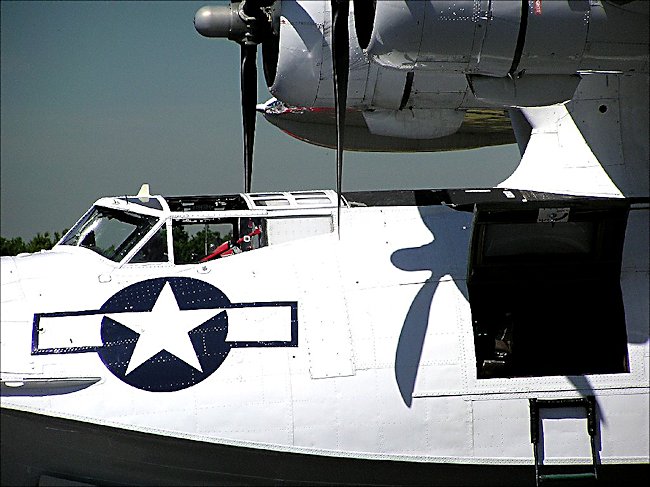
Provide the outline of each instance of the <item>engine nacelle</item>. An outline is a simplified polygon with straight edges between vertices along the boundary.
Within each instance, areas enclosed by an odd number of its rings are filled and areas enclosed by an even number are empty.
[[[350,43],[350,63],[347,105],[349,111],[358,111],[360,127],[371,135],[421,140],[445,137],[457,130],[466,110],[542,106],[565,102],[573,97],[583,71],[648,71],[648,2],[580,2],[564,0],[384,0],[375,2],[352,0],[349,21]],[[263,63],[277,68],[275,77],[266,77],[271,93],[289,107],[296,107],[301,114],[307,111],[323,125],[334,124],[330,109],[334,107],[331,43],[330,1],[278,1],[280,23],[277,56]],[[267,117],[279,126],[279,116],[275,114]],[[282,128],[292,132],[295,126]]]
[[[459,71],[464,73],[500,77],[523,72],[527,74],[573,74],[582,70],[648,71],[648,6],[641,2],[630,2],[637,5],[619,5],[613,2],[581,2],[557,0],[524,0],[519,2],[503,0],[430,0],[424,1],[391,0],[376,2],[374,29],[367,51],[372,60],[384,66],[407,70]]]
[[[350,22],[350,63],[348,107],[360,109],[460,109],[481,107],[538,106],[566,101],[572,96],[579,80],[576,75],[581,71],[648,71],[648,4],[633,2],[621,6],[611,3],[555,1],[443,0],[384,0],[378,3],[353,1]],[[332,65],[330,44],[331,16],[329,2],[281,2],[280,43],[276,78],[268,81],[273,95],[289,105],[313,108],[333,107]]]

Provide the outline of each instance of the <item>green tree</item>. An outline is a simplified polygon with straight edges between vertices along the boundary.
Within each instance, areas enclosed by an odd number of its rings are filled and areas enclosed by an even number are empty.
[[[9,239],[0,236],[0,255],[5,256],[11,256],[16,255],[20,253],[26,252],[26,245],[22,238],[20,237]]]
[[[0,255],[5,256],[14,256],[21,253],[30,253],[37,252],[41,250],[49,250],[56,244],[67,231],[67,229],[60,233],[55,231],[53,236],[48,232],[42,233],[44,234],[39,233],[28,242],[26,244],[21,237],[17,237],[9,239],[4,237],[0,237]]]

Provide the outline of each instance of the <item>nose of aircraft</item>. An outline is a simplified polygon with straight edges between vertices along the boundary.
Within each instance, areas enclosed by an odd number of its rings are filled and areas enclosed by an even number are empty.
[[[0,295],[0,301],[2,305],[0,309],[0,314],[3,322],[10,320],[9,312],[13,306],[12,304],[25,298],[21,287],[16,258],[4,256],[0,258],[0,278],[1,282]]]
[[[31,315],[26,297],[22,289],[18,266],[14,257],[1,257],[0,264],[1,284],[0,291],[0,369],[3,391],[4,395],[5,381],[13,374],[28,371],[30,335],[31,331],[30,324]]]

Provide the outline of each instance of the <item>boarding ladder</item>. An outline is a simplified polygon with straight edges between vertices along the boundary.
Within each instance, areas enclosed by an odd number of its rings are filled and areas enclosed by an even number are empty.
[[[595,481],[598,479],[596,445],[595,446],[596,424],[596,402],[594,396],[587,396],[585,397],[570,399],[553,399],[545,400],[533,398],[529,399],[530,413],[530,426],[531,442],[533,446],[535,466],[536,484],[538,486],[543,482],[552,480],[556,481],[569,480],[591,479]],[[540,409],[557,408],[566,408],[568,407],[585,407],[587,416],[587,431],[590,437],[593,472],[542,473],[544,469],[543,459],[540,463],[539,454],[540,426],[541,422],[540,415]]]

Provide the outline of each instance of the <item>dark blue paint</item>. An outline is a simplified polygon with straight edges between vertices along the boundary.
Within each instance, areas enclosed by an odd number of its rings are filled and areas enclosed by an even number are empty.
[[[121,380],[132,386],[143,390],[161,392],[175,391],[195,385],[210,376],[223,362],[230,351],[231,345],[225,342],[228,326],[228,320],[226,312],[221,312],[190,332],[189,336],[203,372],[197,370],[175,356],[163,350],[132,371],[127,376],[126,371],[139,335],[128,328],[107,317],[102,320],[101,335],[103,346],[98,351],[98,355],[108,370]],[[217,288],[203,281],[189,278],[160,278],[139,282],[124,288],[113,296],[101,307],[101,311],[108,314],[124,311],[151,311],[165,283],[169,282],[172,291],[181,310],[190,310],[219,308],[230,305],[229,299]]]

